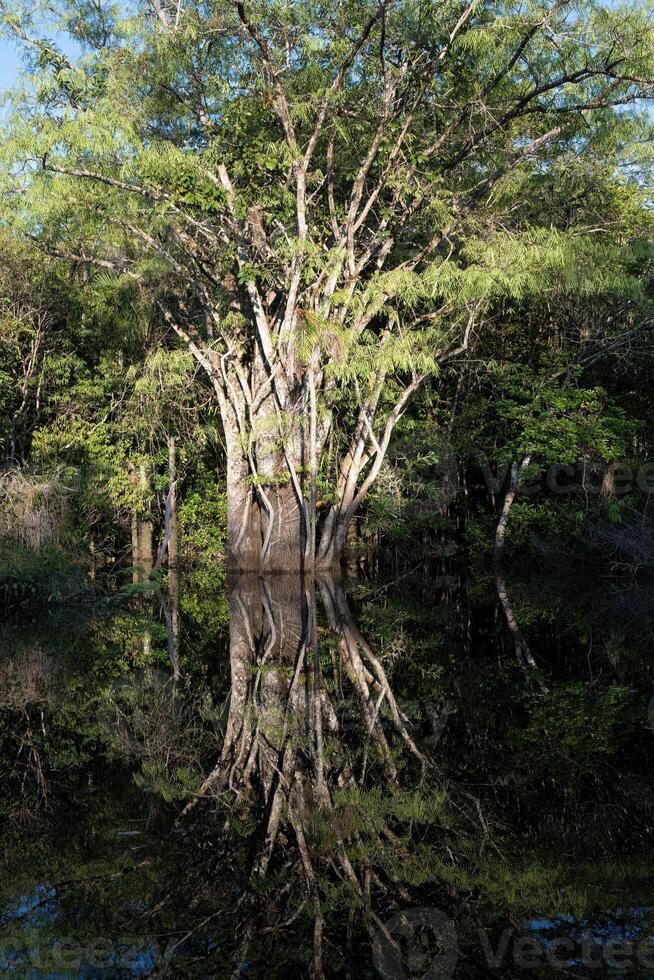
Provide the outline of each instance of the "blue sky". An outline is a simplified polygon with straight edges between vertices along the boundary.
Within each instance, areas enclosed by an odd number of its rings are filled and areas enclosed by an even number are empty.
[[[16,80],[22,66],[21,57],[18,44],[0,36],[0,93],[4,93]],[[79,50],[70,37],[59,34],[54,35],[62,49],[69,57],[75,57]],[[0,104],[4,103],[4,99],[0,99]]]
[[[20,61],[16,47],[10,42],[0,38],[0,90],[4,90],[13,83],[20,67]]]

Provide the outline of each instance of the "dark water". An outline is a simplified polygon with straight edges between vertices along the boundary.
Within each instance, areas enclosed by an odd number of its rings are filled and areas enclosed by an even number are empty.
[[[206,571],[83,609],[24,615],[0,625],[0,857],[0,975],[27,977],[412,977],[654,976],[653,762],[654,591],[649,585],[551,573],[507,580],[503,605],[493,576],[344,583],[323,579],[314,586],[283,578],[231,582]]]

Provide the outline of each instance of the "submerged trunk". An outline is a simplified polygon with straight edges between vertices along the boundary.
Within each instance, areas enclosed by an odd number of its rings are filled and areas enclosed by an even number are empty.
[[[260,478],[254,480],[250,461],[243,456],[240,446],[228,443],[227,462],[228,533],[227,538],[227,563],[230,570],[259,573],[329,571],[337,573],[348,543],[348,537],[356,512],[332,507],[321,527],[317,529],[316,494],[312,473],[313,467],[304,463],[302,447],[292,446],[292,456],[296,461],[296,482],[291,478],[284,453],[279,451],[267,461],[267,466],[259,468]]]
[[[168,537],[168,564],[170,568],[175,568],[178,560],[179,539],[177,506],[177,473],[175,440],[174,436],[168,436],[169,491],[166,512],[166,530]]]
[[[268,572],[299,571],[304,566],[307,538],[300,500],[288,477],[286,483],[281,460],[278,474],[256,484],[252,477],[248,460],[243,457],[238,447],[228,448],[227,476],[228,520],[227,563],[231,571]]]
[[[132,579],[135,584],[143,580],[143,571],[151,571],[153,567],[153,525],[148,515],[142,517],[136,509],[131,513],[131,542],[132,564]],[[149,482],[144,464],[139,465],[138,470],[131,462],[128,466],[130,481],[134,487],[138,487],[145,499],[149,496]]]
[[[304,412],[301,392],[296,391],[289,399],[283,412],[271,409],[270,399],[265,399],[250,421],[247,437],[243,438],[243,424],[231,409],[223,413],[227,455],[227,497],[228,509],[227,562],[229,570],[262,574],[277,572],[298,573],[312,569],[315,544],[315,468],[320,449]],[[319,563],[324,567],[338,564],[338,557]]]
[[[139,559],[140,563],[146,571],[151,571],[153,564],[153,525],[148,514],[139,521]],[[139,467],[139,484],[144,495],[149,495],[150,490],[148,478],[145,466],[142,462]]]
[[[394,428],[422,378],[414,376],[391,407],[386,406],[374,432],[375,415],[383,400],[384,373],[370,382],[364,395],[356,388],[361,403],[348,448],[325,468],[334,476],[329,509],[318,529],[318,474],[332,424],[331,410],[317,399],[324,379],[318,363],[302,364],[297,350],[287,342],[284,354],[270,347],[265,356],[258,350],[248,366],[232,357],[209,356],[207,363],[220,406],[226,443],[228,516],[227,565],[233,571],[256,571],[261,575],[272,572],[296,572],[338,569],[345,549],[350,526],[380,472]]]
[[[155,564],[155,569],[158,570],[166,557],[170,569],[175,569],[178,559],[178,527],[177,504],[177,479],[175,437],[168,436],[168,445],[169,487],[165,505],[164,532]]]
[[[323,525],[320,537],[320,541],[317,552],[317,566],[326,568],[339,566],[347,545],[349,529],[354,516],[349,514],[342,506],[335,505],[331,508]]]
[[[137,514],[133,512],[131,515],[131,549],[132,571],[132,582],[135,584],[140,581],[139,567],[140,563],[139,554],[139,527]]]

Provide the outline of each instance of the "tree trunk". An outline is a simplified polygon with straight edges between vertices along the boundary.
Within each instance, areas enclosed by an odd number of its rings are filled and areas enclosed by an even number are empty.
[[[167,442],[168,446],[169,488],[165,505],[164,532],[155,564],[155,570],[159,569],[163,561],[167,557],[169,569],[176,568],[178,557],[178,530],[177,507],[177,485],[175,440],[173,436],[169,436]]]
[[[256,488],[249,477],[247,460],[230,460],[228,453],[227,482],[228,506],[228,528],[227,561],[229,570],[264,573],[275,572],[299,572],[304,566],[307,539],[300,504],[291,483],[272,485],[264,479]]]
[[[175,438],[169,435],[168,439],[169,473],[169,510],[168,519],[169,523],[168,532],[168,564],[170,568],[176,567],[178,559],[178,528],[177,505],[177,479]]]
[[[132,582],[135,584],[140,581],[140,577],[138,567],[140,563],[139,556],[139,525],[137,515],[133,512],[131,515],[131,542],[132,564]]]
[[[179,573],[176,567],[170,567],[168,575],[168,583],[169,587],[168,602],[162,597],[162,605],[166,621],[168,650],[173,674],[173,678],[176,682],[180,678],[179,661],[180,617],[180,596]]]
[[[227,566],[232,571],[265,573],[278,572],[300,572],[307,564],[307,549],[309,530],[302,482],[303,446],[301,437],[287,437],[283,450],[272,426],[270,415],[262,411],[254,423],[271,432],[259,438],[249,454],[244,452],[242,439],[236,428],[226,425],[228,526],[227,543]]]
[[[135,585],[140,582],[142,578],[140,570],[141,564],[141,541],[140,522],[136,508],[131,512],[131,547],[132,569],[132,581]],[[130,462],[128,466],[130,481],[134,487],[138,484],[138,477],[135,466]]]
[[[332,507],[326,519],[321,535],[316,564],[320,568],[338,567],[346,547],[349,527],[352,518],[342,515],[338,507]]]
[[[523,475],[531,460],[531,456],[527,454],[519,465],[513,461],[510,470],[510,481],[496,529],[494,551],[494,569],[497,593],[503,610],[508,627],[513,639],[516,658],[521,669],[526,672],[536,672],[537,665],[530,648],[522,633],[514,611],[504,572],[503,564],[506,534],[511,509],[519,491]],[[540,691],[547,692],[547,688],[542,679],[535,675]]]
[[[494,561],[500,564],[504,556],[505,542],[510,512],[519,490],[523,474],[531,460],[531,455],[526,455],[520,464],[512,462],[510,469],[510,479],[499,520],[496,527],[494,547]]]
[[[334,503],[317,534],[317,483],[321,460],[331,427],[331,413],[318,411],[319,380],[313,367],[306,369],[298,365],[296,357],[288,356],[282,380],[278,371],[274,382],[258,356],[248,372],[235,366],[231,376],[222,361],[213,361],[214,387],[219,400],[226,442],[228,519],[227,564],[231,571],[267,573],[338,570],[345,547],[349,528],[381,467],[393,429],[417,381],[408,386],[384,422],[379,442],[373,433],[371,419],[378,403],[381,383],[367,399],[352,437],[352,445],[340,463],[334,491]]]
[[[227,502],[227,567],[236,571],[258,571],[262,545],[261,515],[253,486],[248,462],[239,451],[238,439],[227,432],[227,467],[226,480]]]
[[[153,566],[153,527],[151,519],[147,518],[139,521],[139,562],[146,571],[151,571]],[[141,488],[144,493],[149,489],[145,464],[141,463],[139,467],[139,482]]]

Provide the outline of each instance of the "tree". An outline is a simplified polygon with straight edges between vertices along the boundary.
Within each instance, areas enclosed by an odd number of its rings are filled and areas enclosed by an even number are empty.
[[[46,418],[52,414],[58,385],[69,383],[76,364],[66,330],[66,304],[71,302],[71,298],[51,262],[26,245],[2,238],[0,242],[0,451],[9,466],[24,464],[30,455],[35,428],[40,416]]]
[[[625,224],[584,207],[596,174],[608,171],[622,189],[647,162],[640,137],[648,125],[632,107],[653,93],[654,45],[648,14],[633,7],[582,2],[479,3],[396,0],[326,3],[315,9],[299,2],[229,0],[207,3],[151,0],[123,19],[116,8],[61,2],[59,24],[84,50],[74,63],[46,35],[39,19],[51,6],[16,12],[0,0],[6,28],[21,40],[34,69],[35,84],[16,98],[17,111],[5,152],[6,215],[47,252],[75,264],[98,266],[149,291],[161,317],[206,371],[219,405],[227,448],[228,560],[233,567],[272,570],[337,564],[350,523],[380,473],[395,426],[424,380],[466,352],[496,297],[603,289],[617,245],[629,240]],[[551,197],[546,215],[532,203],[545,185]],[[572,197],[569,173],[578,177]]]

